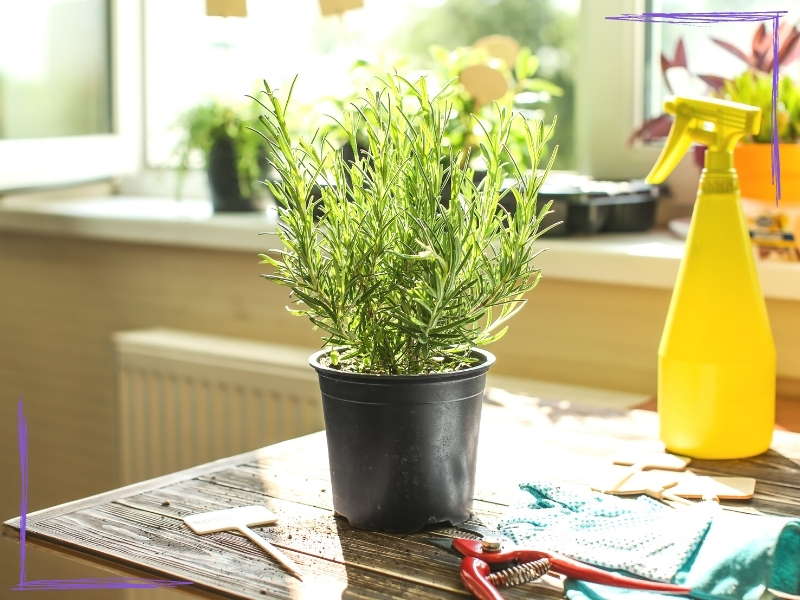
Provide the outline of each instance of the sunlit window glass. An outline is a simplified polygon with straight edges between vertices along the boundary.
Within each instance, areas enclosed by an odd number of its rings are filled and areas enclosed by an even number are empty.
[[[431,68],[430,46],[439,44],[449,50],[471,44],[482,37],[493,34],[509,35],[538,55],[539,69],[536,76],[548,79],[565,91],[562,97],[540,96],[544,118],[559,114],[555,143],[561,144],[557,168],[573,168],[573,103],[578,1],[550,0],[364,0],[363,8],[347,11],[340,17],[322,17],[318,0],[293,0],[287,3],[270,0],[247,0],[247,18],[207,17],[204,0],[145,0],[147,160],[151,167],[175,165],[174,148],[182,133],[173,125],[181,113],[211,96],[240,101],[264,77],[274,86],[287,86],[294,75],[300,74],[294,103],[312,111],[315,101],[328,97],[344,97],[354,91],[350,69],[358,59],[389,65],[400,59],[409,70]]]
[[[0,139],[45,138],[110,133],[112,129],[110,82],[109,0],[0,0]]]

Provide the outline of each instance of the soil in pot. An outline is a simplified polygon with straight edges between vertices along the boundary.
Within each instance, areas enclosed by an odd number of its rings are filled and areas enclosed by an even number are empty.
[[[318,374],[322,395],[332,486],[334,509],[355,527],[371,530],[406,533],[418,531],[425,526],[440,523],[458,524],[470,518],[475,482],[475,471],[481,411],[486,374],[495,357],[483,350],[475,350],[473,355],[481,361],[477,365],[453,372],[422,375],[375,375],[345,372],[322,365],[319,360],[327,351],[313,354],[309,362]]]
[[[234,146],[231,140],[227,138],[220,138],[214,144],[209,153],[207,169],[213,207],[215,212],[247,212],[256,210],[251,198],[242,197],[236,167],[236,154]]]

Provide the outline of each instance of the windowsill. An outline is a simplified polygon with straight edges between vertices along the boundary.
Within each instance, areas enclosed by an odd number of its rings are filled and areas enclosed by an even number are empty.
[[[213,214],[209,201],[192,199],[180,200],[128,196],[116,196],[83,200],[50,200],[15,198],[0,199],[0,231],[9,231],[159,245],[204,248],[259,253],[276,246],[275,238],[258,236],[263,232],[274,232],[277,220],[274,212]],[[547,278],[666,289],[673,287],[685,243],[664,230],[629,234],[606,234],[582,237],[542,238],[541,246],[550,249],[541,255],[537,263]],[[768,261],[756,261],[766,298],[800,300],[800,264]]]
[[[202,199],[186,199],[179,201],[168,198],[154,198],[138,196],[113,196],[80,200],[47,200],[19,198],[0,199],[0,231],[15,231],[136,243],[221,249],[225,250],[263,252],[271,246],[271,239],[258,233],[275,231],[276,216],[265,212],[245,213],[213,214],[210,202]]]

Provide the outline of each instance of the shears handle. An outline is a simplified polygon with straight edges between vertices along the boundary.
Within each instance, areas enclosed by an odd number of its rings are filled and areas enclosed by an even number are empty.
[[[462,559],[460,570],[460,576],[463,583],[466,588],[473,596],[479,600],[504,600],[503,596],[496,589],[487,579],[491,571],[490,567],[486,562],[473,557],[467,556]]]
[[[567,577],[588,582],[619,587],[629,589],[634,589],[681,595],[689,595],[690,588],[668,583],[657,582],[629,577],[595,567],[558,554],[520,548],[511,552],[513,558],[522,563],[526,563],[543,558],[548,558],[551,564],[551,570]],[[480,559],[486,560],[485,556]]]

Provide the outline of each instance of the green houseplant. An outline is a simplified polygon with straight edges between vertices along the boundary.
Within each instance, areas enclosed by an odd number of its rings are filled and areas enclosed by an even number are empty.
[[[515,169],[520,184],[514,191],[519,206],[513,216],[497,207],[506,168],[503,158],[512,123],[512,112],[498,105],[497,126],[486,131],[481,142],[488,173],[478,186],[458,155],[442,152],[450,107],[443,92],[430,98],[424,77],[413,84],[396,75],[386,77],[378,91],[367,90],[354,112],[346,112],[341,126],[355,150],[359,131],[366,132],[367,148],[348,161],[328,139],[294,142],[286,124],[286,108],[265,83],[262,121],[280,180],[268,183],[279,204],[278,235],[285,247],[260,257],[275,270],[263,277],[290,288],[296,315],[305,316],[324,333],[325,348],[309,359],[318,373],[322,393],[335,510],[357,527],[390,531],[414,531],[435,522],[461,522],[470,516],[481,405],[486,372],[495,357],[479,348],[505,334],[507,321],[525,304],[524,294],[534,288],[541,275],[532,262],[538,253],[532,247],[550,205],[538,209],[536,199],[553,159],[543,172]],[[543,154],[547,133],[542,123],[524,124],[529,152],[537,165]],[[451,198],[446,208],[440,201],[442,187],[450,182]],[[326,182],[317,201],[310,191],[319,180]],[[313,218],[316,205],[322,205],[321,219]]]
[[[762,111],[761,129],[757,135],[747,137],[735,148],[735,161],[743,197],[757,200],[774,201],[775,191],[771,181],[772,133],[772,78],[770,74],[752,70],[748,70],[730,81],[726,81],[722,92],[717,95],[728,100],[758,106]],[[778,140],[781,164],[782,197],[788,202],[800,202],[800,112],[800,87],[787,75],[781,75],[779,82],[777,100],[777,118]]]
[[[433,46],[430,51],[436,65],[435,72],[442,81],[448,81],[458,77],[469,66],[486,64],[500,72],[508,84],[508,91],[497,103],[522,114],[526,118],[541,119],[541,106],[550,102],[552,96],[563,96],[563,89],[551,82],[535,75],[539,67],[539,58],[526,47],[520,47],[512,64],[506,64],[503,60],[493,57],[482,48],[460,47],[450,52],[440,46]],[[480,159],[481,151],[479,136],[475,134],[473,113],[478,115],[483,122],[491,126],[496,124],[499,114],[491,105],[479,105],[463,84],[459,83],[455,88],[451,98],[454,110],[451,114],[446,131],[447,144],[453,147],[454,151],[475,156]],[[527,170],[532,167],[522,120],[516,120],[512,126],[506,146],[514,161],[506,161],[506,171],[509,176],[515,176],[514,163]]]
[[[539,58],[526,47],[519,48],[512,66],[490,55],[485,49],[466,46],[449,51],[441,46],[432,46],[429,51],[433,65],[431,69],[422,71],[428,76],[430,87],[450,84],[448,97],[451,109],[442,139],[446,154],[450,150],[464,161],[469,159],[477,170],[476,179],[484,177],[479,132],[475,121],[476,115],[487,128],[496,127],[499,116],[493,105],[480,105],[463,84],[458,81],[460,75],[466,68],[477,65],[488,65],[500,73],[507,84],[507,93],[496,102],[511,111],[518,112],[527,119],[541,120],[543,113],[541,107],[550,102],[552,97],[564,95],[563,89],[549,81],[535,76],[539,66]],[[365,60],[357,60],[350,70],[354,92],[346,98],[326,98],[322,103],[325,108],[331,108],[338,116],[353,110],[353,104],[376,78],[390,70],[409,78],[411,73],[419,73],[405,57],[397,57],[389,61],[370,62]],[[524,170],[532,167],[528,150],[524,128],[521,119],[513,121],[505,150],[515,159],[504,161],[506,173],[513,178],[515,164]],[[341,127],[341,118],[322,124],[321,131],[328,134],[340,144],[347,144],[347,134]],[[357,137],[360,146],[367,144],[363,129]]]
[[[259,180],[263,178],[265,167],[265,157],[269,147],[264,138],[250,130],[258,121],[258,112],[251,103],[234,104],[215,99],[211,99],[194,107],[181,115],[177,125],[184,133],[175,151],[179,160],[179,194],[183,175],[188,170],[192,153],[199,149],[208,175],[210,191],[215,212],[247,211],[256,210],[253,203],[254,195],[259,189]]]

